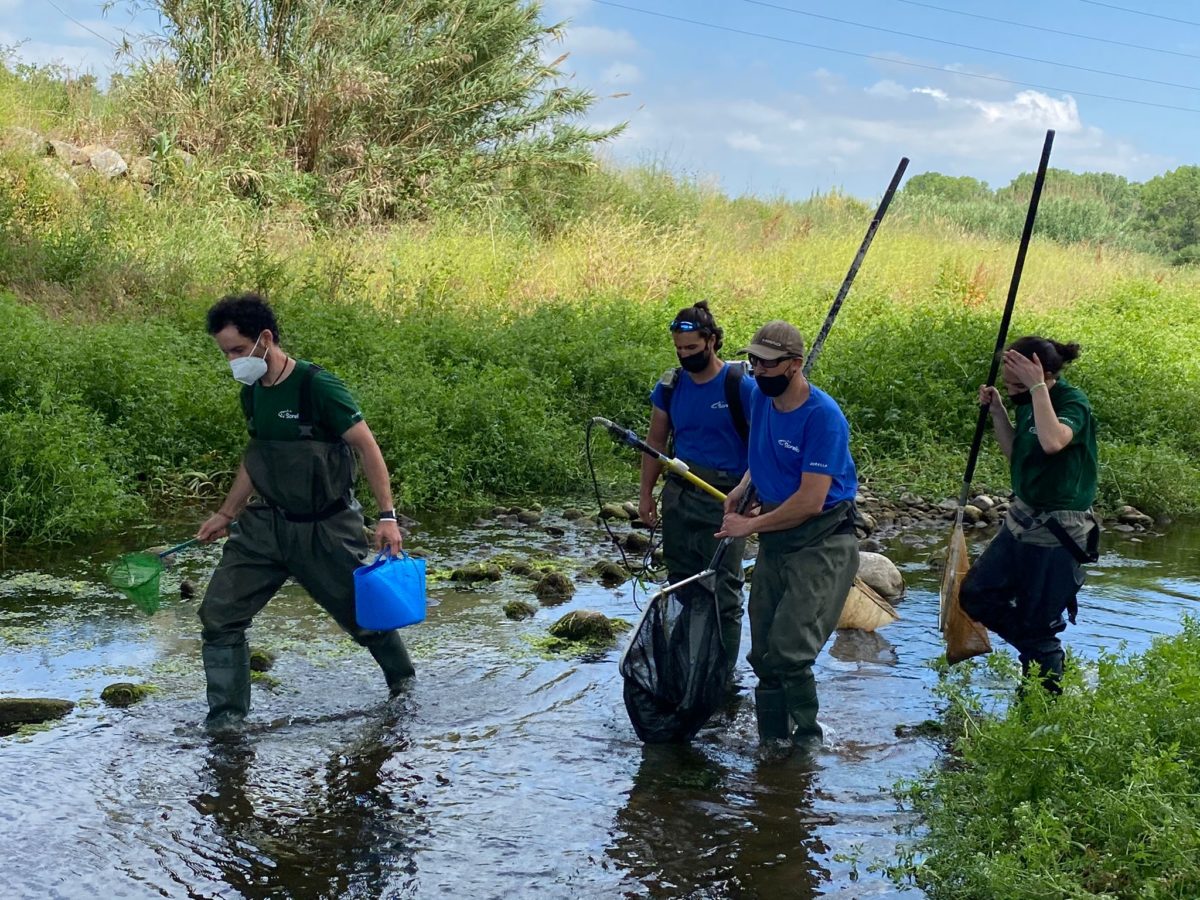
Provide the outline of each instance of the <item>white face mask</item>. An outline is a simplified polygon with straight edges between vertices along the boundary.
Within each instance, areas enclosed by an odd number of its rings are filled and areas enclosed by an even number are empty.
[[[257,339],[255,344],[248,356],[233,359],[229,361],[233,377],[239,382],[246,385],[252,385],[261,379],[268,372],[268,365],[264,357],[257,357],[253,355],[258,346],[259,341]]]

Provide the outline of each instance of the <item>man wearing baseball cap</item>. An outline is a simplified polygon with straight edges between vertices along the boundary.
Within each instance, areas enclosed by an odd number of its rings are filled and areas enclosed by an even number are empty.
[[[728,496],[720,537],[759,534],[759,549],[749,601],[751,636],[750,662],[760,681],[755,693],[759,734],[763,742],[788,739],[798,744],[821,737],[813,662],[834,630],[858,567],[858,548],[853,526],[857,476],[849,445],[849,425],[832,397],[809,383],[803,373],[804,340],[793,324],[776,320],[761,326],[746,349],[757,387],[750,406],[749,472]],[[756,514],[742,516],[733,511],[752,482],[761,504]]]

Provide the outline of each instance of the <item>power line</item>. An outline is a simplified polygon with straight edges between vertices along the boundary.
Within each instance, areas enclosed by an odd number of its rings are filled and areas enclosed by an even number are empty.
[[[1101,75],[1131,80],[1163,86],[1195,91],[1200,91],[1200,87],[1186,84],[1166,81],[1050,60],[999,50],[960,43],[834,17],[798,9],[773,3],[766,0],[742,0],[750,4],[844,25],[861,28],[907,38],[920,40],[968,50],[992,54],[1015,59]]]
[[[909,5],[962,16],[1063,36],[1086,40],[1145,51],[1182,57],[1192,59],[1200,59],[1200,55],[1174,50],[1149,46],[1063,30],[955,9],[915,0],[894,0]]]
[[[907,61],[890,57],[824,46],[783,37],[730,27],[632,6],[610,0],[590,0],[596,4],[707,28],[817,50],[897,65],[933,71],[946,75],[952,75],[1006,84],[1149,107],[1200,114],[1200,108],[1173,105],[1065,88],[977,73],[949,70],[944,67]]]
[[[66,18],[80,27],[94,35],[107,43],[115,49],[119,49],[119,45],[108,37],[100,33],[67,13],[51,0],[46,0],[47,4],[57,11]]]
[[[1097,0],[1080,0],[1080,2],[1137,15],[1183,24],[1200,27],[1200,22],[1182,19],[1125,7]]]

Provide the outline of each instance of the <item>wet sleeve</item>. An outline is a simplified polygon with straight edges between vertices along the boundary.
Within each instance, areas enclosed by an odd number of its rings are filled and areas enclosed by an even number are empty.
[[[1072,429],[1073,433],[1071,443],[1073,444],[1080,440],[1085,431],[1085,427],[1091,414],[1090,408],[1086,401],[1076,396],[1072,396],[1055,409],[1057,419]]]
[[[341,435],[354,425],[363,420],[363,415],[354,398],[341,380],[327,371],[323,370],[316,374],[313,381],[314,411],[318,423],[333,434]]]

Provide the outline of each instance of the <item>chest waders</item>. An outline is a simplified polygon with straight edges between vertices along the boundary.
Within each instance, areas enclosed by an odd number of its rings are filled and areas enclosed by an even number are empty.
[[[837,624],[858,568],[859,557],[852,502],[844,501],[793,528],[783,531],[762,533],[749,602],[752,647],[748,658],[760,682],[756,690],[756,711],[761,739],[800,741],[822,736],[817,717],[819,705],[812,665]]]
[[[415,672],[398,631],[370,631],[359,628],[355,620],[353,573],[369,553],[361,510],[352,492],[356,468],[352,449],[343,441],[324,441],[313,438],[312,366],[302,376],[297,440],[250,440],[243,461],[259,500],[248,505],[238,518],[239,528],[225,543],[222,555],[200,608],[210,727],[236,723],[247,715],[250,703],[250,669],[246,631],[253,619],[289,577],[294,578],[355,642],[367,648],[383,670],[389,688],[394,691]]]
[[[723,505],[679,476],[667,473],[661,493],[663,549],[664,563],[668,571],[668,582],[673,584],[704,571],[713,557],[720,542],[714,535],[720,530],[724,515]],[[720,618],[720,634],[727,656],[727,680],[732,684],[740,649],[744,600],[742,588],[744,584],[743,563],[747,541],[743,538],[733,541],[724,556],[714,586]],[[749,374],[743,362],[727,362],[722,374],[722,388],[730,423],[743,445],[749,440],[749,424],[741,395],[741,383]],[[741,473],[720,471],[685,460],[690,471],[726,494],[741,481]],[[664,374],[662,402],[673,435],[674,429],[671,407],[677,384],[684,374],[681,367]]]

